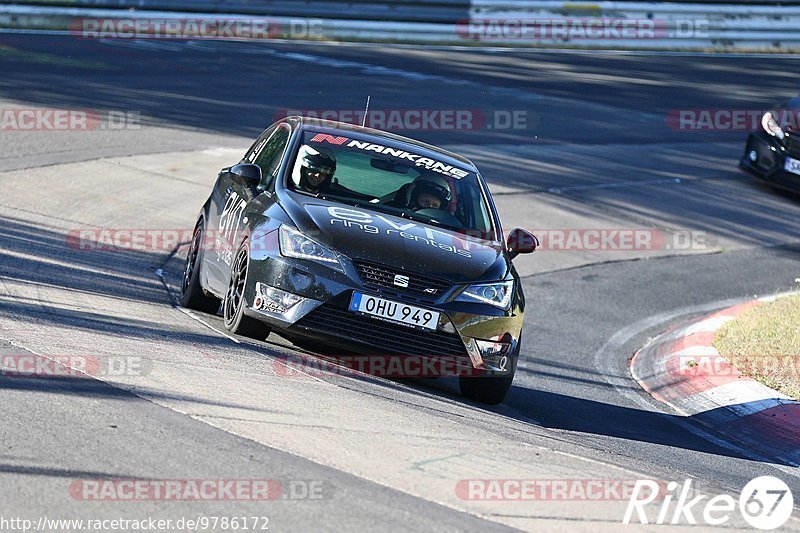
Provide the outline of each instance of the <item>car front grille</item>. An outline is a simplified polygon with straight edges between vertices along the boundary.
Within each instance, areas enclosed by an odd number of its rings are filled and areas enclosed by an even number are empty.
[[[346,309],[345,304],[328,302],[315,309],[298,321],[294,327],[357,343],[378,350],[384,355],[397,354],[431,357],[448,356],[469,359],[465,346],[457,333],[434,332],[409,327],[354,313]]]
[[[355,259],[354,263],[365,286],[381,292],[410,296],[417,300],[432,302],[437,300],[452,287],[448,282],[438,279],[370,262]],[[407,287],[398,286],[396,282],[397,275],[407,278]]]

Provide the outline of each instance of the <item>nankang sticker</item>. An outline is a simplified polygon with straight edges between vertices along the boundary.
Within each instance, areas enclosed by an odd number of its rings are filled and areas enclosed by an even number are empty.
[[[470,173],[457,167],[399,149],[384,146],[377,144],[353,140],[346,146],[350,148],[355,148],[367,151],[373,151],[380,154],[389,155],[404,160],[412,161],[416,167],[420,167],[459,179],[466,177]]]
[[[452,165],[445,164],[445,163],[400,149],[393,148],[373,143],[354,140],[350,140],[345,137],[334,136],[323,134],[319,134],[311,139],[311,142],[325,142],[337,145],[342,145],[349,140],[345,147],[392,156],[399,159],[408,161],[413,163],[415,167],[424,168],[457,179],[461,179],[469,175],[469,172]]]

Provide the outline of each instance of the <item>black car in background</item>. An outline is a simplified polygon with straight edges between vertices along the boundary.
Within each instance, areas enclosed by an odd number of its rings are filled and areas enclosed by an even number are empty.
[[[738,165],[741,169],[762,179],[772,186],[800,193],[800,128],[798,128],[798,117],[800,113],[800,98],[793,98],[764,114],[761,119],[761,129],[749,134],[743,155]]]
[[[454,361],[463,396],[493,405],[503,400],[514,376],[521,345],[525,299],[512,259],[518,254],[534,251],[538,243],[532,234],[515,228],[506,241],[486,183],[474,165],[463,157],[408,138],[344,123],[323,122],[300,117],[289,117],[270,126],[249,149],[240,163],[220,171],[210,196],[201,209],[186,260],[181,302],[185,307],[215,313],[222,304],[225,327],[235,333],[263,340],[273,330],[290,338],[310,338],[323,345],[377,357],[417,358]]]

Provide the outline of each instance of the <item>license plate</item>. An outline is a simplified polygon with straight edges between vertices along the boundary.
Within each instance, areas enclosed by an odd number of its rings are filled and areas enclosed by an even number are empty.
[[[430,330],[436,330],[441,313],[377,297],[355,292],[352,297],[349,310],[374,316],[408,325]]]
[[[785,161],[784,169],[789,172],[800,175],[800,160],[795,159],[787,157]]]

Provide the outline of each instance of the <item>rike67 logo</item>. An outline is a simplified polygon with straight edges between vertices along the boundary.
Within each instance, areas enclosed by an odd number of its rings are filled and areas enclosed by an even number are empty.
[[[774,530],[785,524],[792,514],[794,504],[791,489],[781,480],[771,476],[762,476],[749,481],[742,490],[737,501],[731,495],[718,495],[710,498],[706,495],[692,495],[692,479],[687,480],[681,485],[674,481],[667,484],[667,493],[658,502],[656,506],[648,508],[659,496],[659,487],[653,480],[637,480],[630,498],[623,520],[623,524],[646,524],[697,525],[722,526],[729,523],[737,510],[748,524],[754,528],[762,530]],[[648,509],[652,514],[657,508],[658,512],[656,520],[652,520],[652,515],[648,515]]]

